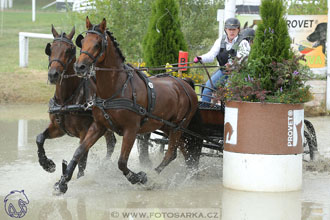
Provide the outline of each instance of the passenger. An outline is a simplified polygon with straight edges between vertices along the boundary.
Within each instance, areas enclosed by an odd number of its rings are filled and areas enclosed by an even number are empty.
[[[230,18],[225,21],[225,25],[224,29],[226,34],[226,36],[221,39],[217,39],[209,52],[200,56],[196,56],[194,59],[195,64],[200,61],[206,63],[213,62],[215,57],[216,57],[219,63],[220,67],[212,76],[211,79],[215,90],[216,89],[216,85],[225,81],[228,77],[223,69],[229,68],[229,66],[233,63],[232,59],[236,57],[242,59],[249,55],[250,49],[250,45],[248,41],[241,35],[239,35],[240,29],[240,23],[238,19],[234,18]],[[202,93],[202,101],[207,102],[211,102],[211,97],[212,93],[210,80],[206,81],[206,87],[210,87],[204,89]]]

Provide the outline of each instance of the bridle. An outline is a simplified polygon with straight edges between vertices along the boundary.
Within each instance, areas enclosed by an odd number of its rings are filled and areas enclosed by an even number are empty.
[[[106,30],[104,34],[103,34],[95,29],[98,27],[95,25],[93,25],[92,29],[85,31],[78,35],[78,36],[76,39],[76,45],[81,48],[82,48],[82,46],[81,42],[84,38],[82,34],[85,33],[86,33],[86,35],[90,33],[93,34],[95,34],[101,37],[102,41],[101,46],[101,50],[97,56],[95,58],[90,52],[86,51],[80,50],[80,54],[86,54],[92,61],[91,70],[95,65],[95,64],[101,56],[105,53],[107,46],[107,37]]]
[[[54,38],[53,42],[58,41],[67,43],[70,45],[71,45],[70,57],[67,63],[65,63],[59,59],[50,59],[51,53],[51,45],[52,44],[48,43],[45,50],[46,55],[47,54],[49,58],[48,70],[53,62],[57,62],[60,63],[63,68],[63,70],[61,74],[60,75],[60,80],[62,81],[63,78],[67,78],[72,77],[77,75],[67,76],[63,75],[66,73],[68,66],[76,56],[76,47],[71,40],[70,40],[65,37],[64,38],[64,33],[61,33],[60,37]]]

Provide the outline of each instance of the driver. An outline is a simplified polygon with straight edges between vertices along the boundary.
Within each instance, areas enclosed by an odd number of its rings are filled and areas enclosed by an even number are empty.
[[[211,78],[214,88],[220,82],[224,82],[228,77],[225,72],[221,71],[221,69],[224,69],[233,63],[232,59],[236,57],[242,59],[249,55],[250,49],[250,45],[248,41],[241,35],[239,35],[240,31],[240,23],[238,19],[234,18],[230,18],[225,21],[225,29],[226,36],[221,39],[219,38],[217,39],[209,52],[200,56],[196,56],[194,59],[194,63],[200,62],[206,63],[213,62],[215,57],[217,58],[220,68],[213,74]],[[204,89],[202,93],[202,101],[207,102],[211,102],[212,90],[208,88],[212,88],[210,80],[208,80]]]

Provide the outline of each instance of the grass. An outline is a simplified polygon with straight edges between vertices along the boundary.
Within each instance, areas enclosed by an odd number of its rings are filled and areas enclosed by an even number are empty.
[[[45,45],[51,40],[43,39],[29,39],[29,63],[27,68],[19,68],[19,54],[18,33],[23,32],[44,33],[51,34],[51,24],[54,24],[58,32],[62,31],[69,32],[72,27],[70,19],[67,13],[57,12],[53,8],[47,11],[41,10],[37,10],[36,17],[36,21],[32,23],[31,5],[31,1],[23,0],[16,0],[14,3],[14,8],[6,10],[0,12],[0,49],[1,53],[0,66],[0,103],[47,103],[49,99],[53,95],[54,87],[47,84],[47,74],[48,58],[44,52]],[[51,0],[37,0],[37,9],[53,1]]]

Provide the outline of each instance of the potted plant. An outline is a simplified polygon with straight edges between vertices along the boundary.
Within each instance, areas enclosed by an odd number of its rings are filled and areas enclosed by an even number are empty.
[[[223,175],[224,185],[230,188],[257,191],[286,191],[297,190],[301,188],[302,180],[303,127],[304,117],[303,103],[309,101],[312,97],[308,87],[304,84],[308,78],[309,70],[298,62],[304,58],[296,56],[290,47],[291,41],[286,23],[285,14],[286,9],[283,0],[262,0],[260,8],[260,14],[262,21],[257,27],[256,34],[249,56],[246,60],[234,60],[233,69],[225,85],[220,86],[217,92],[217,99],[226,101],[224,144],[224,158]]]

